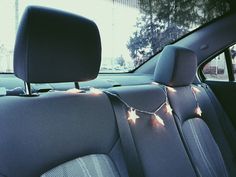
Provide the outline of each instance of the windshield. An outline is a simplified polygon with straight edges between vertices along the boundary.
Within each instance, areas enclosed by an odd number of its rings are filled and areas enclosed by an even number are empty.
[[[183,0],[179,1],[171,0],[87,0],[69,0],[65,1],[61,0],[49,0],[45,1],[39,0],[0,0],[0,20],[1,24],[0,39],[0,73],[6,73],[13,72],[13,51],[17,28],[21,17],[25,8],[30,5],[37,5],[55,8],[67,11],[84,16],[96,22],[100,31],[102,44],[102,62],[100,72],[104,73],[125,72],[131,71],[139,66],[146,61],[152,56],[161,50],[165,45],[169,44],[202,25],[224,14],[229,10],[229,6],[225,0]]]

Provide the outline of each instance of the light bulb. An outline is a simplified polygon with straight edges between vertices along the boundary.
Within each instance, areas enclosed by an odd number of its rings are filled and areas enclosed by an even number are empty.
[[[172,109],[169,103],[166,103],[166,111],[167,113],[172,115]]]
[[[173,93],[177,92],[176,91],[173,87],[168,87],[170,86],[167,87],[168,91],[169,91]]]
[[[202,92],[196,87],[192,87],[193,92],[196,94]]]
[[[131,122],[136,123],[136,119],[141,118],[136,114],[136,110],[132,108],[130,108],[130,110],[128,112],[128,120],[133,121]]]
[[[152,85],[158,85],[160,84],[156,82],[152,82]]]
[[[196,109],[195,108],[195,113],[200,116],[202,115],[202,112],[200,107],[198,105]]]
[[[90,89],[91,90],[89,91],[95,95],[99,95],[103,93],[101,90],[91,87]]]
[[[73,94],[77,94],[83,92],[83,90],[75,89],[77,88],[73,88],[68,90],[67,89],[66,93]]]
[[[162,119],[156,114],[154,114],[155,119],[159,122],[157,123],[159,123],[164,126],[165,125],[163,119]]]

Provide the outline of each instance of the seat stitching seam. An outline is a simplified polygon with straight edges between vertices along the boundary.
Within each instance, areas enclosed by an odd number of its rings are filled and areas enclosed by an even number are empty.
[[[206,155],[199,140],[198,136],[196,132],[195,127],[192,121],[188,122],[190,123],[190,127],[193,133],[195,142],[196,142],[198,148],[201,155],[204,160],[204,162],[206,165],[210,173],[212,174],[212,171],[215,177],[216,175],[213,168],[210,163],[207,157],[206,156]]]

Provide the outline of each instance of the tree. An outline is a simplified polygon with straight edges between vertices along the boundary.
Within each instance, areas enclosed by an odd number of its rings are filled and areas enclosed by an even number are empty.
[[[120,66],[124,66],[125,65],[125,61],[122,55],[119,57],[118,57],[115,59],[117,64]]]
[[[128,42],[127,47],[130,51],[130,55],[134,60],[135,67],[137,66],[162,49],[165,45],[169,44],[190,31],[188,30],[207,22],[225,13],[229,8],[224,0],[197,0],[199,1],[191,0],[168,0],[170,1],[162,0],[139,0],[141,15],[138,20],[136,24],[137,29],[131,37]]]

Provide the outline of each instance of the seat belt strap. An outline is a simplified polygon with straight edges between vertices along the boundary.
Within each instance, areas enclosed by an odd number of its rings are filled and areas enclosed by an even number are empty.
[[[137,150],[135,144],[130,127],[127,118],[126,107],[125,103],[124,105],[118,96],[118,95],[109,92],[105,92],[108,96],[112,104],[117,124],[120,137],[121,144],[124,156],[128,171],[129,177],[144,177],[144,174],[141,162],[139,158]]]

